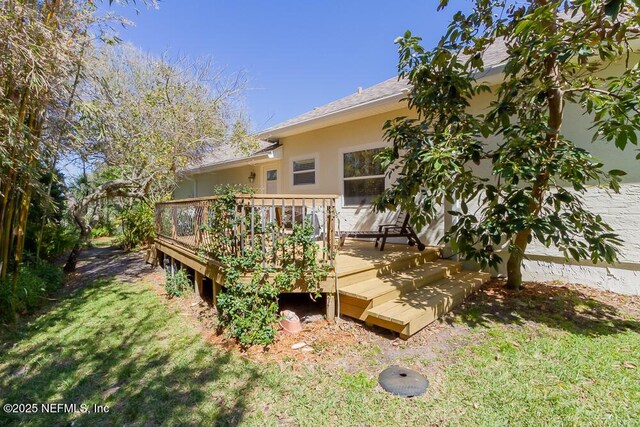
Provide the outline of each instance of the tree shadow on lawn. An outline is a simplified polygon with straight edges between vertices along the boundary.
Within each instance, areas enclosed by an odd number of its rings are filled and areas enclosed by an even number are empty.
[[[506,289],[501,281],[493,281],[486,287],[478,291],[463,303],[461,312],[456,319],[472,327],[489,327],[492,322],[513,325],[523,325],[528,322],[543,324],[551,328],[560,329],[575,334],[590,336],[612,335],[630,330],[640,332],[640,321],[621,312],[620,308],[602,300],[613,300],[624,297],[612,295],[597,299],[591,296],[587,290],[581,291],[578,287],[558,285],[546,283],[528,283],[524,289],[517,291]],[[454,321],[448,317],[447,322]]]
[[[109,405],[109,414],[84,413],[68,414],[31,414],[17,415],[0,412],[0,424],[59,425],[75,421],[75,425],[116,424],[197,424],[207,419],[207,424],[235,425],[243,419],[251,391],[260,381],[262,375],[257,366],[205,343],[196,331],[185,330],[186,321],[172,312],[146,287],[102,280],[77,292],[41,316],[21,325],[21,331],[11,339],[12,349],[5,345],[0,358],[0,402],[5,403],[64,403]]]
[[[91,247],[83,250],[76,271],[67,276],[67,285],[75,286],[73,285],[83,285],[104,277],[115,277],[119,280],[126,282],[134,282],[140,280],[149,274],[155,271],[160,271],[160,267],[154,267],[143,262],[139,251],[125,251],[112,246],[107,247]]]

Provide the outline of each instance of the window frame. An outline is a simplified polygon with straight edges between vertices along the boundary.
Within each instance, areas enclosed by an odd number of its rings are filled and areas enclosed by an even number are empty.
[[[294,189],[299,188],[317,188],[319,183],[319,178],[318,174],[319,170],[319,156],[317,152],[309,154],[293,157],[290,158],[290,188]],[[314,172],[314,182],[306,184],[295,184],[294,178],[296,174],[307,173],[309,172]],[[314,160],[314,168],[312,169],[301,171],[294,171],[294,162],[306,161],[304,160]]]
[[[362,151],[377,149],[383,149],[389,146],[388,144],[383,142],[373,143],[353,146],[345,147],[340,150],[339,157],[340,172],[339,177],[339,186],[341,193],[341,206],[350,209],[358,209],[362,207],[371,207],[370,203],[361,205],[359,204],[346,204],[345,183],[347,181],[361,180],[375,178],[384,178],[384,189],[388,188],[389,181],[386,173],[379,175],[372,175],[352,177],[345,177],[344,162],[344,156],[347,154]]]

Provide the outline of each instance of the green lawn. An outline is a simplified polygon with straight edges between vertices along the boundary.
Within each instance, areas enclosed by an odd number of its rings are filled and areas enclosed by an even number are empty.
[[[636,319],[606,315],[593,322],[566,320],[564,312],[529,319],[514,315],[511,319],[496,318],[485,303],[470,306],[453,320],[470,327],[451,352],[437,356],[443,368],[433,371],[432,386],[423,397],[406,399],[389,396],[376,385],[375,373],[385,367],[375,349],[362,349],[363,359],[371,359],[367,369],[351,373],[325,365],[294,366],[294,362],[279,364],[259,364],[205,343],[190,321],[173,310],[145,283],[127,284],[105,279],[74,293],[42,315],[0,335],[0,403],[65,403],[109,405],[109,414],[96,413],[8,415],[0,410],[0,425],[15,424],[42,426],[59,425],[148,425],[396,425],[637,425],[640,412],[640,325]],[[593,309],[587,301],[584,311]]]

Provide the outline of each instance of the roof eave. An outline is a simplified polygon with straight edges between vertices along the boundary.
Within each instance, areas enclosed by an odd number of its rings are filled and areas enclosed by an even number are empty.
[[[265,162],[280,158],[281,156],[280,146],[273,149],[274,150],[267,151],[258,155],[240,159],[231,160],[214,164],[204,165],[186,170],[182,172],[184,176],[188,176],[211,172],[237,167],[251,165]]]
[[[318,129],[369,116],[373,114],[396,110],[402,108],[400,102],[406,95],[406,90],[401,92],[333,112],[308,120],[290,125],[270,130],[268,129],[257,134],[258,137],[264,139],[278,139]]]

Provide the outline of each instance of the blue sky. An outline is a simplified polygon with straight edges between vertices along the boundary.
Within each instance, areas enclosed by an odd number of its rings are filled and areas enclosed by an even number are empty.
[[[432,46],[444,32],[451,15],[466,4],[463,0],[454,0],[444,12],[436,12],[437,0],[374,1],[338,0],[317,1],[305,0],[245,1],[239,0],[163,0],[158,11],[138,6],[139,14],[130,6],[112,6],[113,10],[135,22],[135,26],[118,30],[121,38],[151,53],[171,52],[193,56],[210,55],[217,65],[231,72],[244,71],[248,77],[248,88],[245,98],[246,109],[254,130],[259,130],[356,91],[359,86],[365,88],[396,75],[397,55],[393,40],[407,29],[423,37],[426,46]]]

